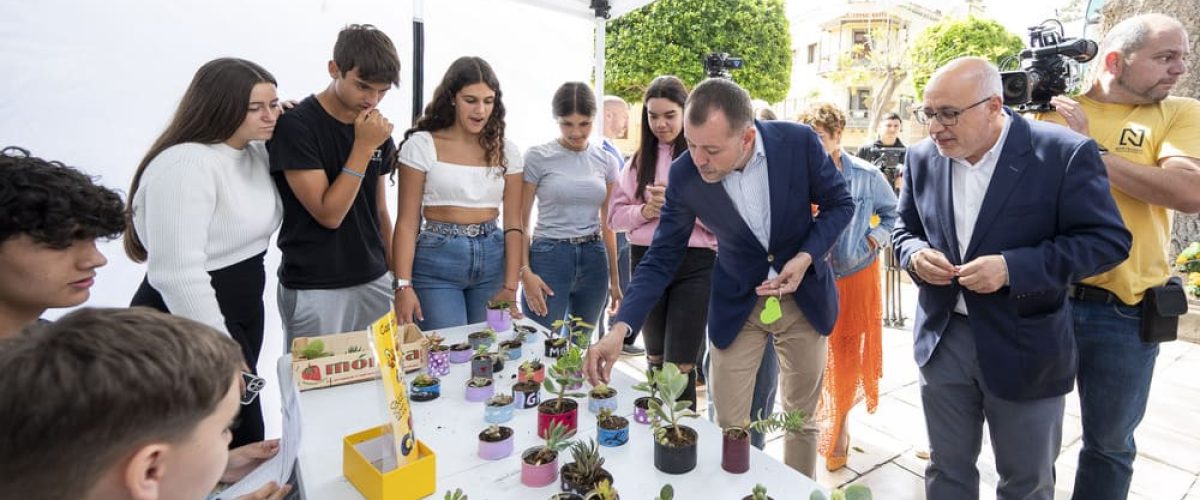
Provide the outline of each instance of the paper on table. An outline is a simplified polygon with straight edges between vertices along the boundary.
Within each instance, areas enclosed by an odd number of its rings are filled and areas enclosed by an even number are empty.
[[[298,389],[292,378],[291,355],[284,355],[279,359],[277,372],[281,391],[282,429],[278,454],[260,465],[239,481],[212,497],[217,500],[235,500],[239,497],[252,493],[271,481],[279,485],[285,484],[291,476],[301,445],[301,420]]]

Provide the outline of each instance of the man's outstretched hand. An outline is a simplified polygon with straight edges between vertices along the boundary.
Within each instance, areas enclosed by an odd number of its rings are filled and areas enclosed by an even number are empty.
[[[602,339],[587,350],[585,364],[585,374],[589,382],[594,385],[602,382],[606,384],[610,382],[610,376],[614,365],[619,358],[624,338],[629,331],[629,326],[623,322],[617,322]]]

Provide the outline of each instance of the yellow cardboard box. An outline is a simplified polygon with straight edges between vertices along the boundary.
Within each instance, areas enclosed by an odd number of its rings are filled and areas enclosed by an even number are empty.
[[[391,447],[390,440],[382,439],[388,428],[387,424],[362,431],[346,436],[343,441],[343,474],[367,500],[416,500],[433,494],[436,489],[436,454],[420,440],[415,440],[417,458],[405,465],[382,473],[377,465],[383,458],[384,450]],[[363,453],[358,445],[373,440],[379,440],[376,446],[365,446],[367,452]]]

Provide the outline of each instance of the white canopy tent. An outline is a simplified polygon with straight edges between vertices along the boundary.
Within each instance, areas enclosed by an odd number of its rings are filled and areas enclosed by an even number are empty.
[[[181,0],[166,2],[150,0],[107,0],[103,2],[0,0],[5,15],[0,17],[0,59],[6,71],[0,85],[0,146],[18,145],[38,156],[78,167],[103,184],[124,192],[142,155],[165,126],[196,69],[205,61],[231,55],[260,63],[278,78],[280,97],[299,99],[324,88],[329,82],[325,69],[337,32],[348,23],[370,23],[387,32],[399,49],[403,68],[401,85],[379,107],[395,125],[397,138],[409,127],[412,108],[410,93],[412,21],[415,0]],[[588,0],[441,0],[424,2],[425,63],[433,77],[424,79],[423,95],[430,95],[451,60],[466,54],[482,56],[496,68],[505,93],[508,136],[523,148],[549,140],[558,133],[549,113],[551,93],[564,81],[588,81],[595,70],[602,96],[604,18],[598,19]],[[109,262],[101,269],[87,306],[126,306],[144,274],[144,266],[128,261],[118,240],[100,245]],[[278,250],[272,243],[267,254],[268,283],[265,298],[268,318],[260,373],[274,374],[273,360],[283,349],[275,299]],[[645,4],[649,0],[612,0],[609,16],[617,16]],[[279,403],[276,391],[263,392],[269,416]],[[278,421],[268,418],[268,435],[278,435]],[[66,312],[48,311],[49,319]]]

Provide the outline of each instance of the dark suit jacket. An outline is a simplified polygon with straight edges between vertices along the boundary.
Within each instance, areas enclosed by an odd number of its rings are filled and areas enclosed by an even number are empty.
[[[816,330],[827,336],[836,320],[838,304],[833,274],[825,257],[853,214],[854,206],[842,176],[831,163],[814,132],[806,126],[782,121],[755,121],[762,138],[767,159],[771,214],[771,231],[768,248],[764,248],[744,221],[720,182],[709,184],[701,178],[688,152],[671,164],[665,202],[652,243],[635,271],[625,293],[618,319],[637,331],[673,277],[685,251],[697,217],[718,237],[718,254],[712,277],[708,322],[710,339],[719,348],[728,347],[742,328],[757,300],[755,289],[768,276],[768,266],[779,270],[800,251],[809,253],[814,261],[794,295],[794,300]],[[812,209],[814,203],[821,209],[815,218]]]
[[[914,325],[914,350],[917,363],[922,367],[930,358],[949,321],[959,293],[963,294],[984,380],[991,393],[1008,400],[1030,400],[1065,394],[1071,390],[1077,367],[1072,318],[1067,293],[1072,283],[1115,266],[1127,257],[1131,240],[1111,196],[1108,179],[1095,142],[1060,125],[1029,121],[1008,111],[1012,120],[1007,137],[984,199],[965,257],[960,259],[953,212],[950,159],[940,155],[930,139],[909,148],[906,180],[899,201],[900,219],[893,233],[896,255],[906,269],[913,253],[928,247],[941,251],[955,266],[985,255],[1003,254],[1008,266],[1009,284],[992,294],[977,294],[953,283],[946,287],[918,283],[920,290]]]

